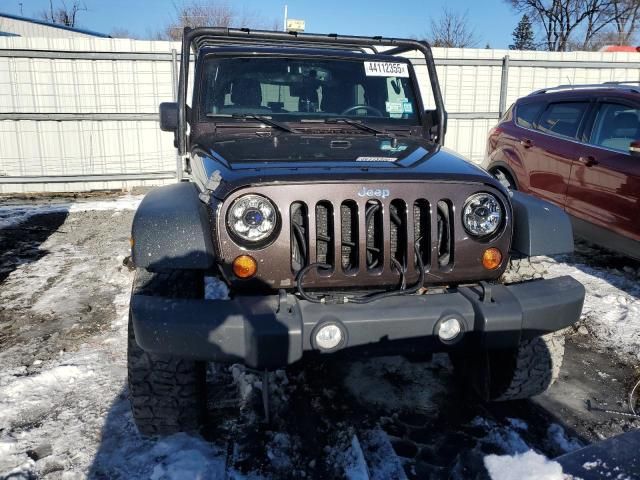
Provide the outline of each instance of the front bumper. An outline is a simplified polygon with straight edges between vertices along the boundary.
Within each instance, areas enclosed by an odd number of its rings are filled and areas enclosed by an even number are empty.
[[[265,296],[239,296],[232,300],[193,300],[133,295],[131,302],[131,313],[136,339],[141,348],[152,353],[200,360],[243,363],[253,368],[268,369],[280,367],[297,362],[306,353],[319,352],[311,340],[316,327],[326,322],[340,323],[346,333],[346,340],[340,350],[350,352],[395,354],[444,350],[452,348],[514,348],[521,339],[560,330],[579,320],[585,295],[584,286],[571,277],[565,277],[508,285],[492,285],[484,289],[479,287],[462,287],[446,293],[392,297],[375,301],[369,304],[315,304],[288,294]],[[436,334],[436,327],[441,320],[452,316],[461,320],[463,333],[455,345],[440,342]]]

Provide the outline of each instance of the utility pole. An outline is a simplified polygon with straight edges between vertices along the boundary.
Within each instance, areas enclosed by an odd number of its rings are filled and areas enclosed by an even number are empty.
[[[21,1],[19,4],[20,11],[20,15],[23,16],[23,4]]]
[[[287,28],[288,10],[288,6],[286,3],[284,6],[284,20],[283,31],[286,32],[287,32]]]

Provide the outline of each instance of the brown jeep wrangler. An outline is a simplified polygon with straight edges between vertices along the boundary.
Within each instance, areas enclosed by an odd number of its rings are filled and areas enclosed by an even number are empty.
[[[447,119],[429,44],[413,40],[206,28],[184,30],[178,102],[160,105],[161,129],[174,132],[187,180],[152,190],[139,206],[132,228],[133,258],[137,271],[131,299],[129,339],[129,384],[133,415],[141,433],[151,435],[198,429],[205,414],[205,362],[240,363],[262,371],[283,367],[313,355],[418,354],[440,351],[450,352],[456,371],[468,379],[487,400],[508,400],[540,394],[556,379],[563,354],[561,330],[579,320],[584,297],[584,287],[571,277],[525,281],[510,269],[524,267],[529,256],[564,253],[573,250],[570,221],[560,209],[518,192],[508,192],[495,178],[443,147]],[[432,108],[424,107],[415,65],[402,54],[414,51],[424,57]],[[187,98],[191,52],[195,57],[191,99]]]

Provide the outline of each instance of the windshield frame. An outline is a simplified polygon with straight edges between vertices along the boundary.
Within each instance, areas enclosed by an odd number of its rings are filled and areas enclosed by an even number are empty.
[[[287,124],[323,125],[322,121],[338,118],[347,118],[357,122],[374,125],[408,129],[419,127],[425,127],[425,109],[417,76],[412,63],[409,59],[402,57],[392,57],[382,53],[378,55],[342,55],[334,53],[319,52],[315,54],[308,52],[294,52],[288,50],[284,52],[262,51],[244,52],[209,52],[197,58],[196,71],[205,72],[205,63],[212,59],[236,58],[240,59],[273,58],[300,60],[323,60],[346,61],[355,63],[367,61],[383,61],[406,64],[409,72],[409,79],[416,108],[415,117],[411,122],[385,117],[374,117],[351,115],[339,115],[331,114],[324,116],[307,116],[301,115],[296,119],[284,118],[279,114],[260,113],[259,115],[270,117],[279,122]],[[222,122],[226,124],[235,123],[239,126],[260,124],[259,120],[245,119],[224,114],[216,115],[207,114],[204,110],[202,104],[206,75],[199,75],[193,89],[191,122],[204,123],[208,124]]]
[[[422,136],[428,137],[430,141],[440,146],[444,145],[447,128],[447,113],[438,77],[438,73],[431,45],[425,40],[378,36],[365,36],[290,32],[242,29],[225,27],[184,27],[182,37],[178,75],[176,102],[170,102],[177,110],[177,121],[174,130],[174,141],[180,157],[188,156],[194,146],[190,143],[193,132],[188,130],[202,124],[195,122],[190,126],[191,109],[188,103],[191,65],[196,64],[199,58],[206,49],[230,47],[264,47],[309,48],[327,53],[324,49],[340,50],[346,52],[360,52],[364,54],[381,55],[379,48],[386,48],[384,55],[393,58],[415,50],[424,57],[430,90],[434,103],[434,109],[425,110],[422,96],[417,97],[422,106]],[[217,123],[212,122],[214,132]]]

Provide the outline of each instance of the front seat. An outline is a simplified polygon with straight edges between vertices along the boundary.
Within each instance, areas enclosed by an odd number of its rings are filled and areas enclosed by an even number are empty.
[[[627,151],[631,142],[640,139],[640,122],[636,114],[628,112],[622,112],[616,116],[607,131],[603,133],[601,145],[605,147],[617,150]]]
[[[240,78],[233,81],[230,97],[233,107],[225,107],[225,113],[236,113],[265,112],[271,112],[268,108],[262,106],[262,94],[261,85],[258,80],[247,78]]]

